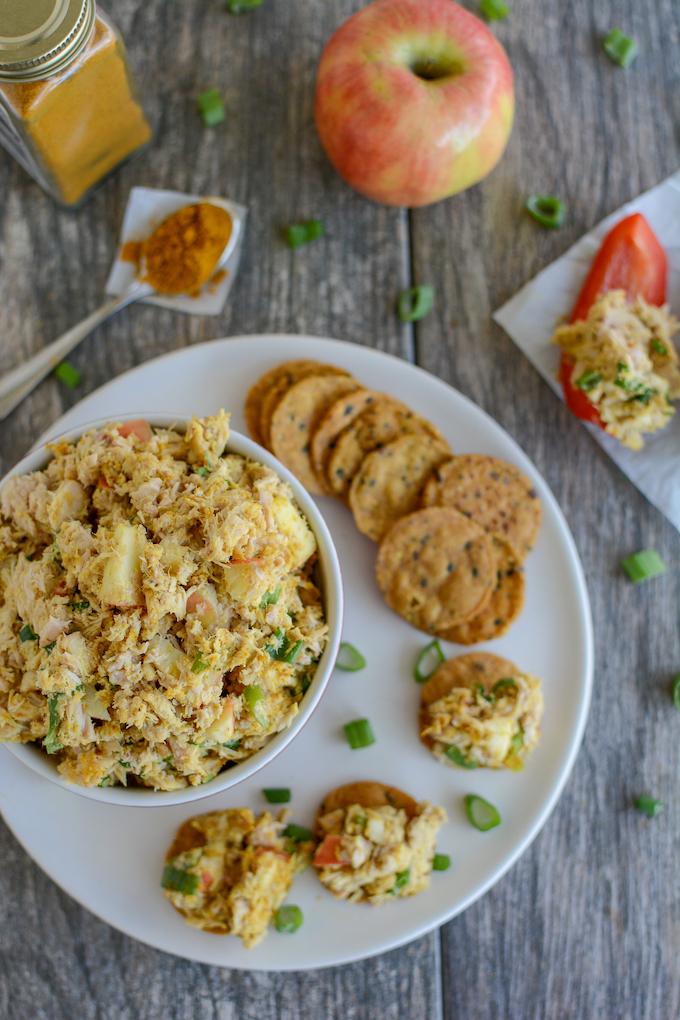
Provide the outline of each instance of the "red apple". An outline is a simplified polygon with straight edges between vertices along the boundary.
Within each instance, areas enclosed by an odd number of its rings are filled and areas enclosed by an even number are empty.
[[[452,0],[376,0],[347,20],[333,35],[322,54],[317,76],[315,110],[317,130],[326,153],[340,175],[357,191],[379,202],[401,206],[422,206],[455,194],[484,178],[499,161],[509,139],[514,113],[513,73],[504,49],[484,23]]]

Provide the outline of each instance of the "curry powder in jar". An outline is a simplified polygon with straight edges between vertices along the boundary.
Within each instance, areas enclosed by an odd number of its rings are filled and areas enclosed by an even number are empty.
[[[4,0],[0,5],[0,142],[46,191],[63,204],[71,207],[82,201],[93,187],[150,139],[151,130],[134,92],[122,39],[108,16],[96,8],[94,0]]]

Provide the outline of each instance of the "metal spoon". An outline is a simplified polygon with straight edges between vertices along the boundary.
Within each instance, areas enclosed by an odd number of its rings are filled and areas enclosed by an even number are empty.
[[[85,319],[44,348],[28,360],[0,378],[0,421],[4,420],[33,389],[72,351],[100,324],[127,306],[157,292],[147,283],[135,279],[121,295],[111,298]],[[232,255],[238,238],[240,223],[229,207],[224,203],[232,218],[232,233],[213,271],[218,272]],[[210,199],[216,204],[223,203]]]

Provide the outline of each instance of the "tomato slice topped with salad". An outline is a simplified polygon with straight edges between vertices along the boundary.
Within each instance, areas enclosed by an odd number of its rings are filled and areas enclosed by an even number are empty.
[[[668,268],[666,254],[648,222],[642,214],[636,213],[627,217],[614,226],[606,236],[585,280],[571,315],[570,323],[586,319],[593,304],[603,295],[612,290],[624,290],[631,301],[640,297],[650,304],[660,306],[665,303]],[[572,383],[571,378],[574,362],[563,353],[559,370],[559,378],[567,405],[572,413],[578,418],[604,427],[600,414],[586,394]]]

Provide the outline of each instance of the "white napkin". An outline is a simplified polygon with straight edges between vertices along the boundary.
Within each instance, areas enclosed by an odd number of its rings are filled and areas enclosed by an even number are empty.
[[[560,350],[550,342],[557,322],[569,314],[593,259],[605,235],[614,224],[635,211],[645,215],[667,253],[669,263],[668,300],[676,316],[680,316],[680,170],[654,188],[622,207],[599,224],[557,260],[540,273],[494,314],[494,318],[507,332],[561,398],[563,393],[556,379]],[[646,438],[642,451],[630,451],[597,427],[583,423],[619,467],[648,499],[680,530],[680,407],[668,427]]]
[[[210,315],[219,315],[225,304],[238,268],[247,211],[243,206],[217,197],[190,195],[173,191],[136,187],[131,190],[121,230],[120,247],[129,241],[140,241],[146,239],[164,218],[186,205],[207,201],[225,208],[232,218],[235,241],[232,253],[224,267],[225,275],[218,283],[206,285],[199,296],[151,297],[144,300],[148,303],[191,314]],[[134,278],[135,266],[116,257],[106,285],[106,294],[119,295],[127,288]]]

